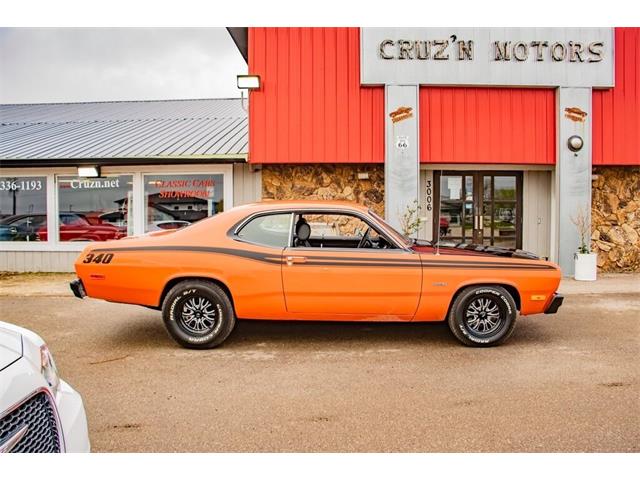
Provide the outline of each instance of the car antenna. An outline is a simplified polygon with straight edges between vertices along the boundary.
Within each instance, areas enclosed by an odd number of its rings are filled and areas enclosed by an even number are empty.
[[[440,203],[440,199],[439,197],[437,204],[438,207],[437,222],[436,221],[437,228],[435,229],[437,237],[436,238],[436,251],[435,255],[437,256],[440,255],[440,210],[441,212]],[[442,172],[442,170],[440,170],[438,180],[440,183],[440,185],[438,189],[438,192],[440,192]],[[440,198],[440,193],[439,196]]]

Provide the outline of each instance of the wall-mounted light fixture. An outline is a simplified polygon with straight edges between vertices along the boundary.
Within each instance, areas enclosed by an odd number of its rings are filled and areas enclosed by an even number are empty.
[[[567,145],[569,149],[573,152],[577,152],[581,150],[584,146],[584,142],[582,138],[578,135],[573,135],[568,138]]]
[[[244,110],[247,111],[247,107],[245,105],[245,99],[244,90],[256,90],[260,89],[261,83],[261,79],[259,75],[237,75],[237,88],[241,90],[241,105]]]
[[[261,79],[259,75],[237,75],[237,88],[244,90],[252,90],[259,89],[261,85]]]
[[[101,174],[100,167],[98,166],[88,166],[84,167],[78,167],[77,169],[77,173],[79,177],[100,177],[100,172]]]

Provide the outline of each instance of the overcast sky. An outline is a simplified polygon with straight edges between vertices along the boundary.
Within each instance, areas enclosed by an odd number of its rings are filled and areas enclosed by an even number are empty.
[[[20,103],[205,98],[240,97],[236,86],[236,75],[246,73],[247,66],[225,28],[23,28],[0,28],[0,103]]]

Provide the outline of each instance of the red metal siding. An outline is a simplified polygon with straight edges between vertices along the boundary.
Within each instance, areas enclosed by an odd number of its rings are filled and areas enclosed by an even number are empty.
[[[359,28],[249,28],[249,73],[261,75],[262,89],[250,93],[249,130],[249,161],[255,163],[351,163],[384,161],[384,88],[360,87]]]
[[[250,161],[257,163],[334,163],[382,162],[384,158],[384,91],[382,87],[361,87],[359,83],[359,28],[249,28],[249,72],[262,76],[262,89],[251,93],[250,112]],[[464,88],[421,87],[420,92],[420,161],[426,163],[554,164],[556,155],[556,132],[555,89]],[[616,85],[614,89],[593,91],[593,163],[597,165],[640,165],[640,28],[616,28]]]
[[[615,88],[607,90],[597,90],[593,92],[593,165],[640,165],[640,28],[615,28]]]
[[[555,89],[463,88],[424,87],[420,89],[420,160],[424,163],[481,163],[504,164],[554,164],[556,155],[556,134]]]

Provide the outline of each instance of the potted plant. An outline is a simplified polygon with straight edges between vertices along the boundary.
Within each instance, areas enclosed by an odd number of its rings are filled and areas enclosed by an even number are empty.
[[[422,224],[422,220],[419,216],[419,212],[421,208],[418,202],[418,200],[414,200],[412,204],[406,206],[405,211],[400,218],[400,222],[402,231],[406,236],[411,237],[417,234]]]
[[[581,207],[578,211],[575,217],[571,216],[571,221],[575,225],[580,237],[580,245],[577,252],[574,255],[574,276],[575,280],[584,281],[595,281],[597,276],[597,254],[591,252],[590,248],[591,228],[590,214],[587,210]]]

